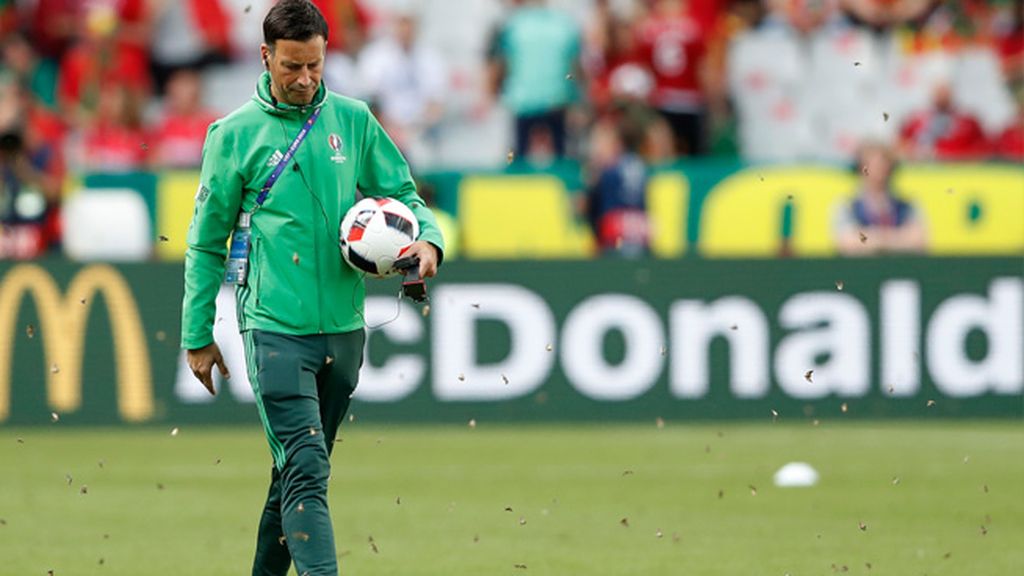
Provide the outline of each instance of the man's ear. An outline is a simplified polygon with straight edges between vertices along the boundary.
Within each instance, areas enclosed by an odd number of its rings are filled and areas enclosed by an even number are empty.
[[[265,68],[269,70],[269,59],[271,55],[271,51],[269,47],[265,44],[261,44],[260,48],[261,56],[262,61]]]

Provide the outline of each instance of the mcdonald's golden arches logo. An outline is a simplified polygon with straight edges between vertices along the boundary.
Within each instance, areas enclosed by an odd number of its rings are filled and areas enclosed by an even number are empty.
[[[22,300],[25,295],[33,296],[39,315],[39,334],[42,339],[46,366],[57,366],[58,370],[47,368],[46,383],[47,402],[53,410],[68,414],[79,409],[82,403],[82,371],[87,319],[96,295],[102,293],[108,309],[115,353],[118,414],[126,421],[139,422],[150,419],[154,411],[153,388],[149,353],[139,311],[130,287],[115,268],[104,264],[90,265],[80,270],[71,281],[63,298],[52,276],[41,265],[21,264],[11,269],[0,282],[0,422],[6,420],[11,411],[12,357],[16,335],[24,333],[15,326]]]

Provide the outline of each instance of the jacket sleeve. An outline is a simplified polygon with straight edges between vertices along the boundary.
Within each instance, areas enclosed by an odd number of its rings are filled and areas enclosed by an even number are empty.
[[[243,180],[238,170],[232,135],[215,123],[209,128],[203,150],[200,185],[196,195],[194,213],[186,238],[185,271],[185,288],[182,309],[182,329],[181,346],[185,349],[201,348],[213,342],[213,327],[216,310],[216,298],[224,273],[228,239],[236,222],[242,199]]]
[[[368,108],[364,107],[366,122],[361,152],[362,162],[357,184],[360,190],[366,195],[377,197],[385,196],[397,199],[410,208],[417,219],[420,227],[420,235],[418,239],[429,242],[438,249],[438,265],[443,261],[444,251],[444,240],[433,213],[418,194],[408,164],[397,147]]]

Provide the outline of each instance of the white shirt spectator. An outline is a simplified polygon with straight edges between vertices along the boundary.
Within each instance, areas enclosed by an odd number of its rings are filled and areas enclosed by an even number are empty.
[[[358,73],[362,83],[362,94],[379,106],[380,112],[392,122],[404,125],[423,123],[432,104],[441,104],[447,85],[446,68],[440,56],[431,49],[421,44],[414,45],[411,51],[405,51],[396,39],[386,36],[371,43],[360,56],[358,62]]]
[[[395,31],[376,39],[360,53],[357,63],[357,75],[359,79],[359,94],[375,105],[382,124],[400,147],[414,163],[428,162],[425,144],[436,135],[431,133],[442,117],[446,93],[449,87],[448,72],[442,57],[430,47],[415,40],[412,19],[407,17],[401,17],[394,23]]]

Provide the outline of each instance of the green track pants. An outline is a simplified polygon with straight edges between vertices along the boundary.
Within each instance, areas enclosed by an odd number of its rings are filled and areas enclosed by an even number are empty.
[[[248,373],[255,395],[257,408],[267,437],[274,463],[269,491],[260,522],[253,571],[253,576],[286,576],[292,561],[299,576],[337,576],[338,570],[332,525],[327,502],[328,479],[330,475],[330,456],[339,426],[347,411],[358,380],[358,373],[362,362],[365,332],[360,330],[339,334],[297,336],[254,330],[243,333]]]

